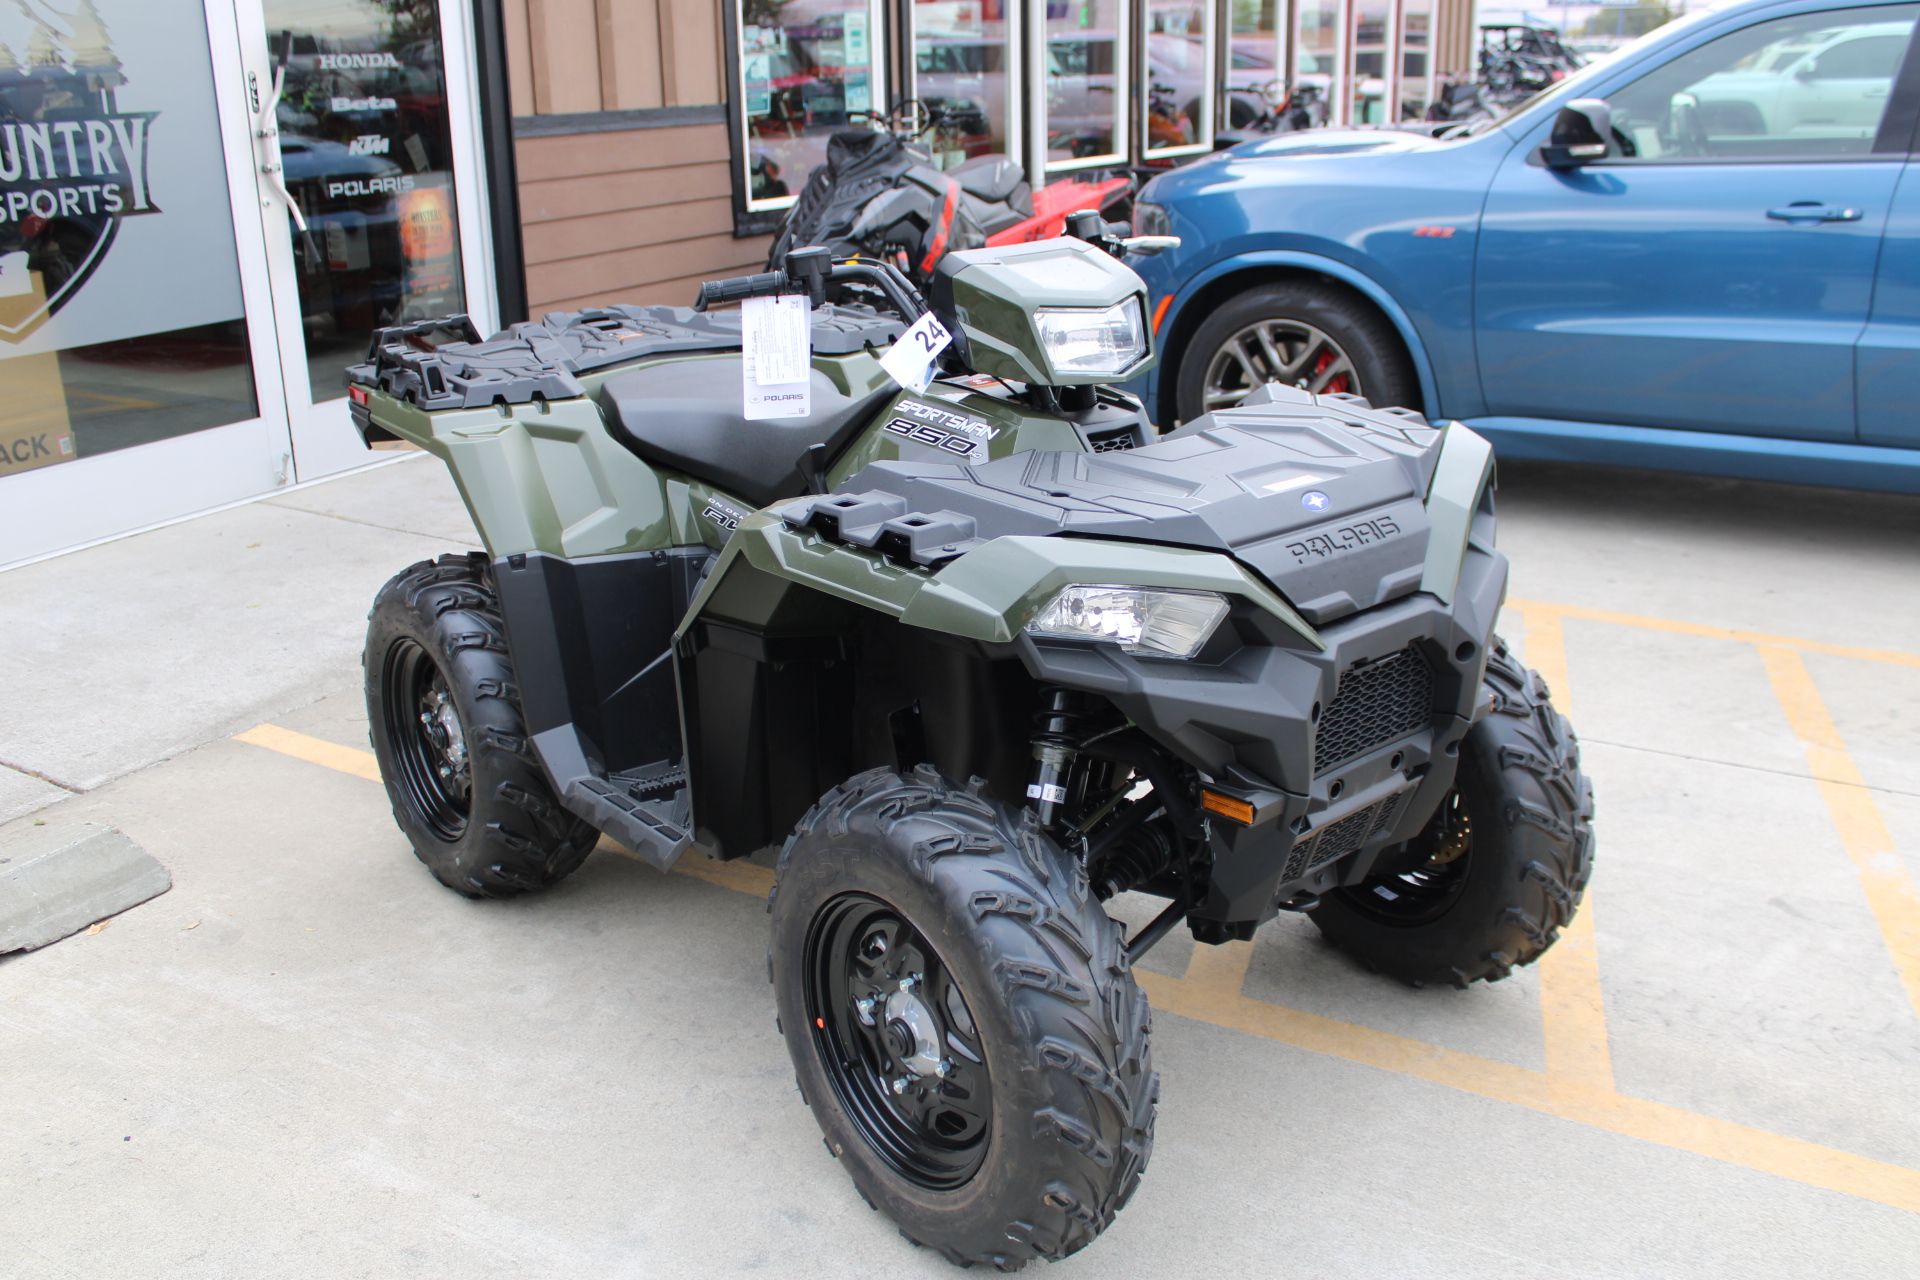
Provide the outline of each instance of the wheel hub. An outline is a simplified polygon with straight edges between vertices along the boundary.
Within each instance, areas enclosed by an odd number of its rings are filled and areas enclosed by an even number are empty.
[[[924,1078],[943,1075],[939,1024],[934,1014],[911,992],[911,978],[887,997],[885,1009],[888,1035],[900,1064],[917,1077]]]
[[[809,930],[805,959],[807,1012],[820,1065],[853,1125],[889,1166],[916,1185],[936,1191],[966,1183],[983,1163],[990,1128],[992,1088],[978,1031],[962,995],[939,956],[918,930],[893,908],[864,894],[846,894],[822,907]]]
[[[1232,334],[1209,361],[1204,384],[1204,408],[1209,411],[1238,404],[1250,392],[1268,383],[1280,383],[1316,393],[1364,394],[1354,362],[1339,344],[1318,326],[1287,318],[1263,319]]]

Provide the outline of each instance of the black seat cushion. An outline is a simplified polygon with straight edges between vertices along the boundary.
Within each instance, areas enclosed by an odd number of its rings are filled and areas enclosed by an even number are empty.
[[[608,378],[600,393],[611,433],[644,460],[695,477],[759,507],[808,491],[800,464],[811,444],[825,444],[828,462],[839,455],[858,432],[898,390],[892,386],[861,396],[846,396],[818,369],[811,371],[812,414],[805,418],[750,420],[743,417],[741,357],[733,355],[709,359],[677,360],[643,366]]]

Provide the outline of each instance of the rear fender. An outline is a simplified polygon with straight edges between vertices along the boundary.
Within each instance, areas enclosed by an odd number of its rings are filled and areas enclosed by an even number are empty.
[[[459,410],[427,411],[383,392],[372,391],[366,408],[372,425],[445,461],[492,559],[534,551],[570,558],[667,548],[677,540],[666,475],[621,446],[606,431],[594,402],[586,397]]]

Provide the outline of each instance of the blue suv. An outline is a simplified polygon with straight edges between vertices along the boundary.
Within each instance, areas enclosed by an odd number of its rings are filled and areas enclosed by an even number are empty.
[[[1162,360],[1136,388],[1164,426],[1234,403],[1251,388],[1274,380],[1465,420],[1511,456],[1613,463],[1920,493],[1920,164],[1912,160],[1920,123],[1919,3],[1862,6],[1822,0],[1763,0],[1682,18],[1497,118],[1428,135],[1387,130],[1314,131],[1249,142],[1152,180],[1136,208],[1136,231],[1181,236],[1182,247],[1133,263],[1150,286]]]

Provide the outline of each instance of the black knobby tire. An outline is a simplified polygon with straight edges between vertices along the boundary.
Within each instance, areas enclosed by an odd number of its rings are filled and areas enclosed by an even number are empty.
[[[1151,1152],[1159,1082],[1150,1062],[1148,1005],[1131,972],[1118,929],[1099,906],[1078,863],[1023,818],[981,795],[978,782],[962,790],[925,765],[906,776],[886,769],[865,772],[827,794],[801,821],[781,852],[773,897],[769,966],[779,1018],[805,1099],[864,1198],[894,1220],[908,1239],[965,1266],[980,1262],[1011,1271],[1036,1258],[1059,1260],[1092,1242],[1134,1192]],[[957,1186],[933,1185],[904,1175],[848,1111],[846,1060],[831,1070],[824,1060],[834,1044],[807,978],[810,936],[849,897],[887,904],[923,935],[964,1000],[990,1079],[991,1116],[978,1168]]]
[[[548,887],[578,868],[593,848],[598,833],[562,807],[531,752],[498,602],[485,556],[472,552],[416,564],[390,580],[375,598],[363,659],[370,737],[397,821],[423,864],[445,885],[469,897],[507,897]],[[423,692],[429,698],[448,696],[465,751],[465,772],[442,778],[448,735],[419,724]]]
[[[1340,388],[1364,397],[1373,407],[1422,409],[1422,398],[1416,373],[1398,332],[1371,304],[1343,286],[1312,280],[1288,280],[1247,289],[1211,311],[1185,344],[1179,356],[1175,382],[1176,412],[1180,422],[1190,422],[1204,414],[1207,373],[1224,343],[1249,326],[1262,321],[1290,321],[1318,328],[1337,343],[1351,361],[1359,386]]]
[[[1580,769],[1577,739],[1568,721],[1553,708],[1545,681],[1513,659],[1503,642],[1496,640],[1485,674],[1494,710],[1470,730],[1462,745],[1455,790],[1423,835],[1429,839],[1455,803],[1470,823],[1463,851],[1408,874],[1387,876],[1329,894],[1310,916],[1329,940],[1371,968],[1415,985],[1496,980],[1541,956],[1571,921],[1593,870],[1593,787]]]

